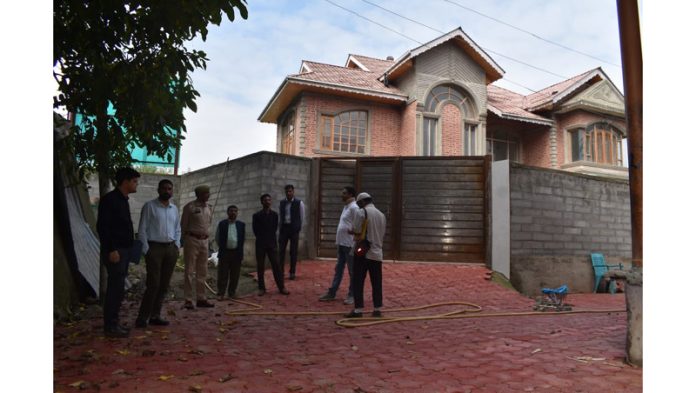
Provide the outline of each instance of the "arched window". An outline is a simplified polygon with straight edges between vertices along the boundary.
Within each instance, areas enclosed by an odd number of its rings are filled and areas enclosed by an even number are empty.
[[[441,121],[442,109],[447,104],[453,104],[459,109],[462,121],[461,124],[461,133],[463,137],[461,141],[462,151],[463,155],[476,155],[477,151],[477,133],[479,126],[475,118],[475,110],[469,97],[461,88],[453,84],[445,84],[434,87],[429,93],[426,98],[423,113],[423,118],[422,131],[419,137],[419,155],[431,156],[441,154],[443,150],[440,142],[442,139],[442,129],[443,125]]]
[[[342,152],[364,154],[366,151],[367,125],[367,111],[349,111],[340,113],[336,115],[322,115],[320,128],[321,132],[320,141],[321,145],[321,149]]]
[[[587,161],[602,164],[622,166],[622,147],[621,145],[622,135],[620,131],[614,127],[606,123],[596,123],[584,128],[578,128],[570,131],[570,135],[571,155],[572,161]]]
[[[282,140],[281,151],[283,153],[290,154],[294,154],[294,144],[295,122],[295,112],[293,111],[285,117],[282,123],[281,128],[281,136]]]

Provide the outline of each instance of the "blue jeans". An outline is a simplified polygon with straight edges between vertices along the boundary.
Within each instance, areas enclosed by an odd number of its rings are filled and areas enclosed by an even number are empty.
[[[348,297],[353,297],[353,257],[350,253],[352,247],[339,245],[337,248],[337,262],[335,268],[335,272],[331,286],[329,289],[329,295],[335,296],[343,278],[344,268],[347,262],[350,280],[349,281]]]

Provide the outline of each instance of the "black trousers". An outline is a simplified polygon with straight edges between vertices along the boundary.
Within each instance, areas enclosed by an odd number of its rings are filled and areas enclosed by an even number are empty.
[[[114,263],[109,261],[108,252],[102,251],[101,254],[102,263],[104,263],[107,271],[107,284],[103,308],[104,329],[116,328],[119,324],[119,314],[120,308],[125,292],[125,280],[127,276],[131,249],[119,249],[120,258],[119,262]]]
[[[284,270],[283,264],[278,262],[278,251],[277,247],[265,247],[257,244],[256,247],[257,274],[258,284],[258,288],[264,290],[266,289],[264,276],[265,268],[265,260],[267,255],[270,262],[275,282],[279,290],[284,288],[284,278],[283,274]]]
[[[353,269],[354,269],[353,276],[353,290],[355,305],[356,309],[364,307],[364,285],[367,274],[369,272],[372,289],[372,294],[373,306],[376,308],[382,307],[382,262],[369,259],[364,257],[354,256]]]
[[[282,224],[279,235],[280,254],[279,252],[280,259],[280,263],[284,268],[285,255],[288,241],[290,241],[290,274],[295,276],[296,270],[297,258],[298,254],[299,232],[292,231],[290,225]]]
[[[148,251],[145,257],[147,275],[146,278],[146,289],[139,310],[137,320],[146,321],[153,317],[159,317],[164,299],[169,288],[169,284],[178,258],[178,248],[174,243],[166,244],[150,242]]]
[[[220,258],[218,263],[217,278],[218,296],[224,296],[227,288],[227,290],[229,297],[234,296],[239,282],[242,259],[239,251],[235,249],[236,250],[226,250],[224,256]]]

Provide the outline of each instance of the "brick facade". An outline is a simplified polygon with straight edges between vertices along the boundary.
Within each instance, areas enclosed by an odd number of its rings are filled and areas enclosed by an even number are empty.
[[[442,110],[440,119],[442,132],[442,155],[449,156],[462,155],[463,149],[462,118],[460,109],[455,104],[445,104]]]
[[[335,156],[343,154],[352,156],[356,154],[321,150],[319,134],[319,123],[322,115],[335,115],[347,111],[367,111],[367,147],[365,155],[376,156],[393,156],[400,155],[401,149],[401,133],[403,114],[402,109],[365,101],[360,101],[334,96],[310,94],[304,94],[298,105],[298,113],[302,115],[300,133],[304,140],[304,148],[300,151],[300,155],[307,157]]]
[[[402,126],[401,133],[401,141],[400,156],[411,156],[416,155],[416,112],[417,102],[413,101],[405,107],[402,112],[401,121]]]

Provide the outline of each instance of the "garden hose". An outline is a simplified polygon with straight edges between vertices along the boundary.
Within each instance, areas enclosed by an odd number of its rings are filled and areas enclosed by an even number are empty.
[[[378,317],[344,318],[334,321],[337,325],[348,328],[361,327],[382,324],[399,322],[446,319],[502,317],[542,316],[596,313],[614,313],[627,312],[623,309],[587,310],[547,312],[513,312],[491,313],[481,313],[482,307],[476,304],[460,301],[452,301],[412,307],[382,310],[382,313],[392,313],[414,311],[438,307],[457,305],[467,307],[462,309],[440,314],[432,315],[405,317]],[[317,311],[295,312],[261,311],[264,307],[258,304],[237,299],[230,299],[234,302],[249,306],[249,308],[226,312],[225,314],[231,316],[248,316],[252,315],[271,316],[345,315],[345,311]]]

